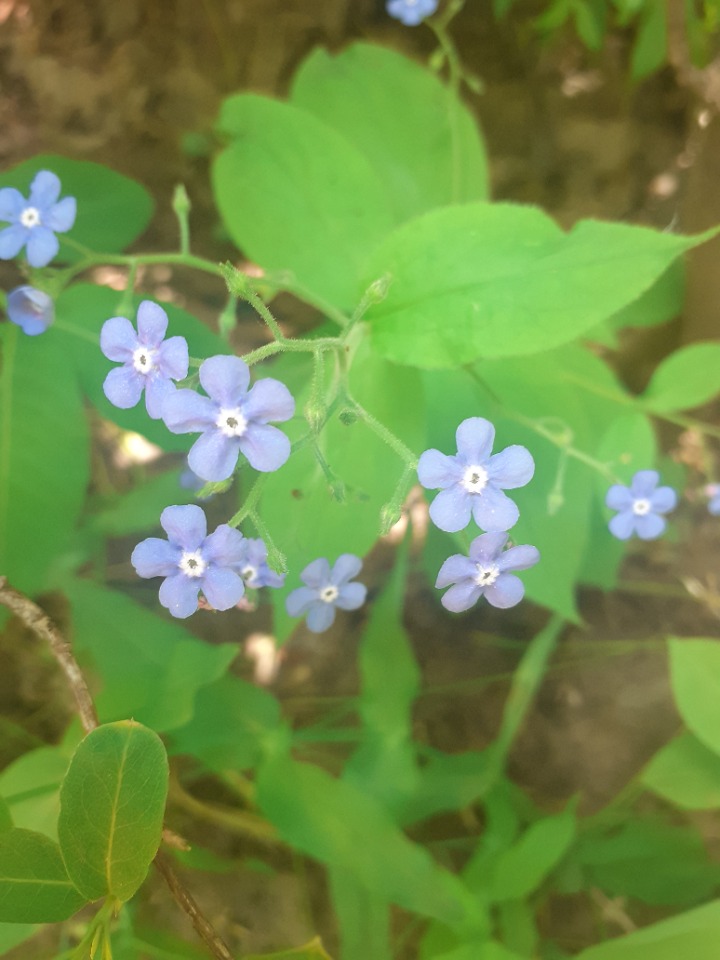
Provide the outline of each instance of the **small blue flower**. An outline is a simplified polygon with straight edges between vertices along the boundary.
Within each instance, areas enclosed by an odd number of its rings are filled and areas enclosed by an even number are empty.
[[[468,557],[458,554],[449,557],[440,569],[435,586],[439,589],[450,586],[441,599],[443,606],[452,612],[462,612],[472,607],[483,595],[490,604],[498,608],[509,608],[520,602],[524,595],[524,586],[521,580],[507,571],[527,569],[537,563],[540,558],[538,550],[532,545],[514,546],[504,550],[509,534],[502,532],[481,534],[471,542]]]
[[[335,619],[336,607],[345,610],[353,610],[359,608],[365,601],[367,589],[362,583],[350,582],[362,569],[362,561],[357,556],[350,554],[343,554],[337,560],[332,570],[327,560],[323,558],[314,561],[303,570],[300,577],[307,586],[293,590],[286,600],[286,610],[291,617],[307,614],[307,627],[313,632],[323,632],[331,626]]]
[[[387,13],[394,18],[399,20],[406,26],[417,26],[421,21],[435,12],[438,6],[438,0],[388,0],[386,7]]]
[[[159,591],[159,601],[176,618],[187,618],[198,609],[198,595],[201,590],[210,605],[217,610],[226,610],[236,605],[243,596],[245,589],[243,581],[234,568],[243,556],[243,536],[239,531],[224,523],[208,536],[206,516],[199,506],[192,504],[167,507],[161,514],[160,522],[169,539],[148,538],[137,545],[130,558],[138,576],[145,578],[165,577]]]
[[[635,533],[643,540],[655,539],[662,534],[666,526],[666,521],[661,515],[669,512],[674,509],[677,503],[677,493],[669,486],[657,487],[659,475],[655,470],[643,470],[635,473],[629,487],[619,484],[612,485],[606,495],[606,505],[619,513],[609,521],[610,532],[618,539],[627,540]]]
[[[261,472],[275,471],[287,461],[291,447],[289,439],[268,421],[286,421],[294,415],[295,401],[283,383],[269,378],[259,380],[249,390],[250,372],[246,363],[238,357],[219,355],[205,360],[199,368],[199,380],[208,397],[187,389],[176,390],[164,401],[162,415],[169,430],[174,433],[202,433],[188,454],[188,463],[195,474],[208,481],[221,481],[229,478],[233,472],[240,454],[244,455],[253,468]]]
[[[137,333],[126,317],[114,317],[104,322],[100,336],[101,349],[106,358],[124,364],[110,371],[103,384],[103,391],[110,402],[123,410],[136,406],[144,389],[147,412],[152,419],[160,419],[163,401],[175,388],[171,380],[181,380],[187,376],[189,365],[188,345],[184,337],[176,336],[163,340],[168,326],[168,315],[158,304],[145,299],[137,310]]]
[[[720,515],[720,484],[716,483],[712,483],[705,486],[705,493],[709,499],[708,506],[709,513],[713,515]]]
[[[508,531],[517,521],[520,514],[516,505],[501,490],[518,488],[527,484],[534,474],[534,460],[527,449],[519,445],[513,445],[491,456],[495,433],[493,425],[485,419],[476,417],[464,420],[457,429],[456,436],[458,453],[454,456],[448,456],[435,449],[426,450],[419,459],[418,474],[421,485],[429,489],[442,489],[430,505],[430,517],[437,527],[447,532],[456,532],[466,528],[472,515],[480,528],[489,532]]]
[[[267,562],[267,547],[262,539],[244,538],[243,543],[243,555],[241,560],[232,566],[242,578],[246,586],[255,589],[267,586],[277,588],[284,586],[285,575],[279,574],[270,568]]]
[[[57,254],[60,245],[54,233],[65,233],[73,227],[76,216],[76,200],[72,197],[66,197],[58,202],[61,186],[59,178],[51,171],[39,171],[32,182],[28,201],[16,188],[7,187],[0,189],[0,220],[12,224],[0,232],[0,259],[7,260],[14,258],[26,246],[27,258],[30,265],[37,268],[46,266]]]
[[[43,333],[54,320],[54,304],[52,298],[46,293],[28,285],[23,285],[12,290],[7,296],[7,314],[10,321],[21,327],[24,333],[30,336],[35,336]]]

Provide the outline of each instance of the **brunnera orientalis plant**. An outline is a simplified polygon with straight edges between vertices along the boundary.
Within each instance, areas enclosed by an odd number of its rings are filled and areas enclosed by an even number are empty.
[[[195,853],[172,831],[173,804],[212,819],[212,807],[191,794],[195,777],[217,776],[237,802],[222,808],[223,825],[238,835],[286,845],[326,866],[343,960],[390,960],[412,939],[421,958],[497,960],[565,955],[542,933],[536,917],[550,892],[591,891],[682,909],[668,920],[580,952],[581,960],[715,956],[720,911],[710,898],[719,878],[695,830],[636,816],[619,801],[614,814],[579,819],[574,801],[554,814],[539,809],[507,778],[507,757],[566,622],[578,622],[577,584],[613,589],[627,541],[660,538],[688,485],[719,511],[711,445],[720,430],[686,413],[720,393],[718,342],[686,346],[662,362],[642,395],[628,393],[593,344],[612,343],[621,328],[664,322],[682,301],[682,254],[707,239],[587,220],[566,233],[538,208],[489,201],[485,144],[459,92],[465,79],[448,39],[451,9],[429,21],[449,66],[449,83],[389,49],[358,43],[335,55],[316,49],[298,69],[287,102],[240,92],[222,104],[212,176],[219,216],[238,249],[262,270],[259,278],[191,251],[191,202],[181,187],[174,194],[180,249],[165,253],[127,252],[148,224],[154,204],[141,186],[104,167],[45,154],[0,176],[0,258],[16,259],[24,281],[2,298],[7,322],[0,324],[0,602],[48,643],[73,692],[84,735],[72,723],[60,745],[27,751],[0,774],[0,950],[6,952],[47,923],[65,924],[58,957],[186,956],[194,948],[143,926],[135,899],[153,863],[213,956],[234,956],[172,865],[225,870],[220,857]],[[410,560],[407,538],[397,550],[392,576],[369,604],[362,557],[401,519],[410,490],[418,483],[428,494],[429,527],[421,562],[451,615],[485,604],[508,609],[526,597],[549,612],[547,623],[523,652],[495,741],[485,750],[446,755],[416,740],[411,712],[422,682],[401,615]],[[232,673],[238,644],[203,645],[180,621],[242,606],[266,593],[280,644],[296,629],[320,633],[362,607],[357,744],[337,777],[307,759],[307,745],[328,735],[321,725],[291,730],[274,695]],[[668,638],[672,689],[686,728],[640,772],[635,783],[682,809],[713,809],[720,801],[720,652],[710,639]],[[133,431],[188,462],[113,498],[87,498],[91,449],[86,406],[124,431]],[[213,275],[228,299],[213,333],[185,311],[136,291],[138,269],[157,263]],[[467,842],[461,862],[435,857],[406,831],[434,816],[472,806],[482,810],[484,829]],[[108,537],[136,537],[129,560],[138,576],[158,581],[158,602],[144,605],[105,584],[98,558]],[[706,441],[706,475],[689,478],[657,451],[655,419],[693,430]],[[271,306],[281,290],[316,308],[318,325],[304,338],[284,335]],[[267,328],[266,343],[240,357],[228,345],[240,300],[248,303]],[[32,599],[53,589],[68,599],[73,647]],[[435,11],[436,3],[390,0],[388,11],[411,27]],[[236,511],[210,531],[204,504],[230,489]],[[317,939],[268,956],[318,960],[329,955]],[[97,267],[125,270],[123,292],[91,282]],[[169,779],[169,762],[182,755],[194,761]]]

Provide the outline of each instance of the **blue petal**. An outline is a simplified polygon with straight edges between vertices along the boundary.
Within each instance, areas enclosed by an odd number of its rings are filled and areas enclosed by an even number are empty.
[[[44,224],[52,230],[56,232],[64,233],[71,229],[75,223],[76,215],[76,200],[72,197],[66,197],[58,203],[53,206],[45,215],[43,219]]]
[[[623,511],[631,508],[634,499],[628,487],[620,484],[614,484],[608,490],[605,498],[605,502],[608,507],[614,510]]]
[[[298,616],[304,613],[309,609],[310,605],[318,600],[317,590],[312,589],[308,587],[301,587],[292,591],[286,598],[286,607],[287,613],[291,616]]]
[[[539,562],[540,558],[540,554],[536,547],[529,545],[517,545],[507,550],[502,556],[498,557],[497,564],[498,568],[502,571],[527,569]]]
[[[310,631],[318,633],[323,632],[329,628],[335,620],[336,614],[335,607],[331,604],[319,601],[310,607],[307,613],[306,624]]]
[[[339,609],[348,610],[354,610],[360,607],[365,601],[367,594],[367,589],[365,585],[357,582],[343,584],[340,588],[338,596],[334,602]]]
[[[653,512],[663,514],[671,511],[677,506],[677,495],[674,489],[668,486],[663,486],[654,491],[649,498]]]
[[[134,350],[138,347],[137,335],[130,321],[124,317],[113,317],[104,322],[100,334],[100,345],[102,353],[109,359],[116,362],[131,362]]]
[[[225,480],[232,476],[237,464],[239,449],[238,439],[224,436],[221,431],[213,427],[199,437],[193,445],[188,455],[188,463],[191,469],[199,476],[207,481],[216,482]],[[171,403],[174,398],[170,398],[167,404]]]
[[[145,383],[144,377],[129,366],[123,366],[112,370],[107,375],[103,384],[103,391],[108,400],[115,406],[121,409],[128,409],[136,406],[140,399]]]
[[[236,529],[226,524],[220,524],[215,531],[206,538],[203,547],[203,557],[208,561],[219,566],[224,567],[243,561],[246,555],[245,542],[243,535]]]
[[[441,589],[459,581],[473,578],[477,571],[475,563],[463,555],[459,554],[455,554],[446,559],[442,565],[438,573],[435,585],[436,588]]]
[[[144,377],[145,381],[145,395],[146,409],[149,416],[153,419],[158,420],[162,418],[164,411],[164,405],[168,398],[175,392],[175,388],[171,381],[155,373]]]
[[[429,508],[430,518],[438,528],[447,532],[456,532],[465,528],[470,522],[472,507],[472,499],[470,495],[456,485],[448,489],[443,490],[436,496]]]
[[[442,597],[441,602],[444,607],[452,612],[462,612],[473,607],[483,593],[483,588],[479,587],[473,580],[468,579],[460,582],[450,587]]]
[[[716,495],[708,502],[708,510],[711,515],[720,515],[720,495]]]
[[[31,229],[27,242],[26,251],[28,262],[32,267],[38,268],[46,266],[56,255],[59,249],[59,243],[54,233],[46,227],[39,225]]]
[[[250,380],[250,373],[247,365],[240,357],[217,355],[209,358],[202,363],[199,370],[200,383],[207,394],[221,406],[232,408],[238,406],[247,392]]]
[[[0,221],[13,222],[17,220],[28,204],[24,197],[17,189],[10,187],[0,188]]]
[[[330,580],[331,583],[338,586],[353,579],[361,571],[363,564],[361,559],[355,555],[351,554],[342,554],[336,561],[332,569]]]
[[[43,211],[50,207],[56,203],[60,194],[61,184],[57,175],[50,171],[44,170],[38,172],[31,183],[29,205],[36,207]]]
[[[138,576],[145,578],[160,576],[165,577],[175,575],[178,571],[178,566],[181,556],[181,551],[179,547],[170,543],[166,540],[158,538],[147,538],[135,547],[131,556],[131,562]]]
[[[162,343],[159,349],[157,361],[157,367],[163,375],[174,380],[181,380],[188,376],[189,362],[189,353],[187,341],[182,336],[173,336]]]
[[[5,260],[13,259],[20,251],[28,238],[29,230],[21,225],[17,224],[0,230],[0,259]]]
[[[203,510],[195,504],[169,506],[163,510],[160,519],[161,525],[168,535],[170,542],[189,552],[196,552],[202,545],[207,533],[207,521]]]
[[[666,522],[664,518],[652,513],[637,517],[635,525],[638,537],[643,540],[650,540],[659,537],[664,531],[666,527]]]
[[[650,497],[654,491],[659,481],[659,473],[654,470],[643,470],[635,473],[632,479],[630,488],[634,498],[639,498],[644,499]]]
[[[457,429],[456,434],[457,447],[458,453],[468,465],[483,465],[490,456],[495,436],[495,428],[491,422],[483,418],[475,417],[464,420]]]
[[[209,428],[214,429],[218,413],[218,408],[212,400],[188,389],[178,389],[164,401],[162,414],[163,420],[170,431],[177,434],[186,433],[202,432]]]
[[[525,589],[524,585],[520,579],[512,574],[502,574],[493,584],[485,588],[485,597],[492,606],[499,608],[504,609],[514,606],[520,602],[524,595]]]
[[[427,489],[444,489],[449,487],[461,480],[464,472],[464,467],[460,465],[455,457],[445,455],[435,449],[431,449],[424,452],[419,458],[417,471],[420,484]]]
[[[242,410],[247,419],[264,424],[270,421],[286,421],[294,415],[295,407],[295,401],[287,387],[279,381],[268,378],[259,381],[250,389],[242,404]]]
[[[201,589],[207,600],[214,609],[222,611],[227,610],[235,606],[244,595],[245,587],[241,577],[228,568],[211,566],[207,570],[201,582]]]
[[[26,335],[34,336],[43,333],[54,320],[54,306],[51,296],[26,284],[12,290],[7,296],[7,310],[8,318],[14,323],[21,327]]]
[[[160,347],[168,327],[168,318],[165,310],[156,303],[149,300],[144,300],[138,306],[137,317],[138,339],[143,346],[156,349]]]
[[[520,445],[511,445],[492,457],[487,463],[486,467],[490,481],[497,487],[504,489],[512,489],[524,486],[532,479],[535,468],[535,464],[533,458],[527,449]]]
[[[291,450],[291,445],[288,437],[277,428],[269,425],[250,423],[244,435],[239,438],[239,448],[254,469],[263,472],[272,472],[282,466],[288,460]]]
[[[494,563],[502,552],[509,538],[507,533],[503,531],[486,533],[474,539],[470,546],[469,555],[472,560],[477,563]]]
[[[621,540],[626,540],[631,537],[635,529],[637,519],[632,510],[624,510],[618,514],[609,521],[609,528],[612,535]]]
[[[159,598],[161,605],[168,609],[174,617],[184,619],[192,615],[198,609],[198,595],[200,584],[198,578],[190,578],[181,573],[164,580],[160,587]]]
[[[475,521],[480,528],[488,532],[505,532],[515,525],[519,517],[519,510],[515,503],[511,500],[500,490],[487,486],[480,494],[473,497],[472,511]]]
[[[321,589],[329,584],[331,576],[330,566],[326,558],[319,558],[306,566],[300,574],[300,579],[308,586],[317,590]]]

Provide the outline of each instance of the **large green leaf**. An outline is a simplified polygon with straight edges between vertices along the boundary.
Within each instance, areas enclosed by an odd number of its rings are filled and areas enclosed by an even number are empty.
[[[452,367],[483,357],[499,357],[537,353],[575,339],[640,296],[681,253],[708,239],[708,235],[683,237],[625,225],[583,220],[566,234],[538,208],[480,203],[437,209],[396,229],[374,252],[365,275],[367,283],[388,272],[392,280],[387,298],[367,312],[375,347],[388,359],[427,368]]]
[[[96,251],[109,252],[121,251],[145,230],[153,211],[152,197],[140,184],[102,165],[44,153],[25,161],[0,175],[0,187],[13,186],[27,197],[32,179],[38,170],[50,170],[60,178],[62,187],[61,196],[74,196],[77,201],[77,218],[74,226],[66,235],[57,234],[60,244],[60,260],[76,261],[80,257],[64,240],[65,236]]]
[[[711,639],[672,639],[668,641],[669,647],[671,684],[677,707],[688,728],[706,747],[720,755],[720,643]]]
[[[13,827],[13,822],[11,810],[6,800],[0,795],[0,833],[10,829]]]
[[[4,957],[9,951],[19,944],[31,938],[41,928],[34,924],[24,924],[4,923],[0,925],[0,957]]]
[[[164,731],[185,724],[192,717],[194,699],[198,690],[221,677],[237,654],[234,644],[208,645],[193,637],[182,625],[160,618],[122,594],[86,580],[72,579],[63,586],[72,606],[74,644],[79,655],[91,658],[103,681],[103,689],[95,699],[102,720],[131,716],[158,730]]]
[[[495,863],[490,883],[490,896],[493,901],[520,900],[533,893],[566,852],[574,837],[576,824],[574,810],[570,807],[561,814],[539,820],[529,827],[514,845],[503,851]]]
[[[232,140],[213,163],[212,178],[218,209],[234,241],[243,252],[266,269],[287,270],[312,293],[342,308],[354,307],[362,292],[359,283],[367,256],[394,225],[390,211],[390,196],[387,186],[363,155],[343,136],[303,109],[256,95],[239,94],[224,101],[219,121],[219,131]]]
[[[470,112],[436,75],[395,51],[370,44],[355,43],[335,55],[319,47],[304,61],[293,79],[291,102],[313,114],[342,134],[367,158],[389,188],[391,208],[397,224],[432,208],[447,204],[487,199],[488,191],[487,159],[476,123]]]
[[[121,721],[96,728],[79,745],[73,757],[61,789],[61,805],[58,829],[60,844],[67,871],[77,887],[89,901],[110,895],[122,901],[130,899],[142,883],[160,844],[168,783],[168,764],[164,746],[157,734],[134,721]]]
[[[57,835],[57,822],[59,811],[59,793],[60,785],[69,765],[72,749],[66,741],[61,745],[50,747],[42,747],[20,756],[0,773],[0,791],[10,806],[13,822],[16,826],[39,831],[54,839]]]
[[[121,536],[158,527],[161,511],[170,504],[182,504],[196,502],[196,492],[181,486],[181,473],[177,470],[168,470],[134,486],[130,491],[114,498],[103,508],[92,514],[89,522],[92,529],[108,536]]]
[[[42,923],[62,921],[76,913],[87,900],[75,887],[69,878],[58,845],[42,834],[20,828],[13,828],[0,833],[0,923]]]
[[[375,960],[392,960],[389,904],[386,899],[360,884],[352,872],[340,867],[329,867],[328,877],[333,906],[338,922],[342,960],[366,960],[371,957]]]
[[[642,785],[683,809],[708,810],[720,807],[720,756],[708,748],[690,733],[685,733],[666,744],[652,759],[642,773]]]
[[[0,372],[0,569],[19,590],[32,594],[47,587],[53,578],[52,563],[68,547],[85,496],[89,473],[88,430],[74,369],[60,340],[52,329],[40,337],[26,337],[15,324],[0,324],[1,367]]]
[[[663,413],[692,408],[707,402],[720,392],[720,342],[694,343],[682,348],[671,354],[659,365],[641,399],[650,411]]]

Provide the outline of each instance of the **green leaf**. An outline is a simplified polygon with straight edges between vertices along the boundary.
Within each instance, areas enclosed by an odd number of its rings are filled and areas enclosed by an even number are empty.
[[[657,454],[657,444],[655,434],[648,417],[640,413],[627,413],[613,420],[603,434],[595,455],[600,462],[605,464],[623,483],[629,483],[636,472],[641,469],[649,469],[655,462]],[[611,483],[605,476],[598,473],[597,478],[598,493],[603,504],[605,494]]]
[[[269,954],[260,954],[246,955],[244,960],[331,960],[330,956],[325,950],[318,936],[310,942],[304,946],[286,951],[276,952]]]
[[[594,0],[575,0],[574,9],[576,27],[580,38],[587,47],[592,50],[598,50],[602,47],[607,26],[606,21],[606,8],[604,4],[600,5]]]
[[[454,754],[446,754],[439,751],[431,752],[418,772],[418,781],[414,793],[405,799],[401,811],[403,824],[411,824],[440,812],[463,810],[483,796],[492,785],[497,769],[490,749],[483,751],[470,751]],[[429,749],[425,747],[426,755]]]
[[[642,773],[641,780],[645,787],[683,809],[708,810],[720,807],[720,756],[709,749],[690,733],[684,733],[667,744],[654,756]]]
[[[650,3],[644,4],[631,59],[631,74],[634,79],[642,79],[661,67],[667,62],[668,54],[667,19],[667,10],[663,3]]]
[[[375,960],[392,960],[389,904],[386,900],[358,883],[354,874],[340,867],[331,867],[328,871],[332,901],[339,929],[342,960],[366,960],[371,957]]]
[[[498,942],[492,941],[482,941],[463,945],[435,957],[434,960],[523,960],[523,955],[514,952]]]
[[[151,196],[140,184],[100,164],[76,160],[51,154],[42,154],[23,162],[0,174],[0,187],[13,186],[27,197],[32,179],[39,170],[51,170],[61,179],[61,196],[74,196],[77,201],[77,217],[74,227],[66,234],[58,234],[61,260],[75,262],[82,257],[65,242],[65,236],[95,251],[110,252],[122,251],[144,231],[150,220],[154,206]]]
[[[0,957],[4,957],[10,950],[34,936],[42,928],[34,924],[26,924],[4,923],[0,925]]]
[[[68,767],[72,750],[66,742],[59,746],[38,748],[20,756],[0,773],[0,791],[10,806],[14,824],[18,827],[39,831],[54,839],[57,835],[57,822],[59,811],[59,789]]]
[[[702,743],[716,754],[720,754],[720,645],[713,639],[672,639],[668,641],[670,660],[670,676],[673,693],[677,707],[687,727]]]
[[[58,555],[68,548],[84,499],[89,476],[88,430],[80,392],[63,344],[52,328],[41,337],[26,337],[15,324],[0,324],[0,372],[0,569],[15,587],[32,595],[47,587],[54,577],[52,566]]]
[[[106,320],[118,314],[121,303],[121,294],[109,288],[86,284],[75,284],[64,291],[56,302],[56,319],[53,331],[60,341],[66,364],[71,363],[76,370],[83,391],[102,416],[126,430],[138,432],[165,450],[187,452],[193,440],[186,435],[171,434],[161,421],[151,420],[146,411],[144,397],[134,409],[122,410],[112,405],[104,396],[102,385],[109,371],[117,367],[102,354],[99,347],[100,330]],[[161,303],[169,318],[168,336],[180,335],[187,339],[191,356],[198,358],[231,351],[228,345],[190,314],[171,304]],[[143,297],[138,296],[130,318],[134,326],[136,309]]]
[[[0,833],[10,829],[13,827],[13,821],[10,808],[6,800],[0,795]]]
[[[255,95],[239,94],[224,101],[218,125],[220,132],[231,138],[231,143],[216,158],[211,172],[218,209],[233,240],[244,253],[267,270],[289,270],[310,293],[344,309],[355,305],[362,291],[358,283],[368,254],[392,228],[389,190],[362,154],[343,137],[304,109]]]
[[[387,272],[393,278],[387,298],[367,311],[374,347],[388,359],[425,368],[454,367],[482,358],[532,354],[572,341],[643,294],[681,253],[709,239],[710,233],[686,238],[638,227],[582,220],[567,235],[539,209],[505,204],[473,204],[437,209],[396,229],[373,253],[365,273],[366,284]]]
[[[528,828],[514,845],[503,851],[495,864],[490,883],[489,896],[494,901],[521,900],[533,893],[564,856],[574,838],[576,826],[574,808],[568,807],[563,813],[537,821]]]
[[[676,351],[664,360],[656,370],[646,390],[640,398],[651,411],[662,413],[696,407],[710,400],[720,392],[720,342],[693,343]]]
[[[128,492],[114,498],[106,507],[91,515],[89,522],[92,529],[107,536],[122,536],[158,527],[161,511],[170,504],[180,504],[196,502],[196,491],[183,488],[180,483],[181,472],[177,470],[169,470],[138,484]]]
[[[58,829],[61,851],[69,874],[77,888],[90,900],[111,896],[123,901],[130,899],[141,885],[160,844],[168,783],[168,764],[164,746],[157,734],[134,721],[121,721],[96,728],[79,745],[73,757],[61,789],[61,805]]]
[[[635,300],[609,318],[608,323],[611,329],[616,330],[628,327],[646,327],[666,323],[681,314],[685,299],[686,279],[685,263],[683,259],[677,259],[668,268],[648,289]]]
[[[56,922],[68,919],[84,905],[86,899],[73,885],[68,876],[58,845],[42,834],[19,828],[14,828],[0,832],[0,923],[41,923]]]
[[[472,114],[434,74],[397,52],[371,44],[355,43],[334,55],[321,48],[315,49],[300,67],[293,81],[291,102],[313,114],[343,135],[369,162],[388,188],[395,223],[445,204],[488,199],[487,162],[483,144]]]
[[[177,622],[161,619],[123,594],[105,588],[88,580],[71,579],[63,586],[72,606],[74,645],[78,653],[92,659],[104,682],[103,688],[95,699],[102,720],[110,720],[131,716],[156,730],[165,731],[186,723],[192,715],[194,698],[198,690],[221,677],[238,652],[234,644],[209,645],[195,638]],[[155,592],[158,585],[155,581],[147,587]]]

